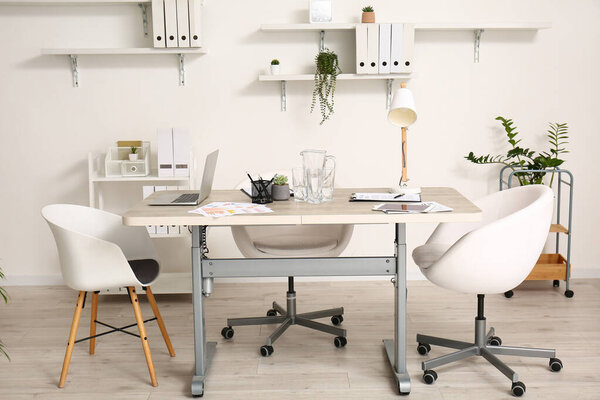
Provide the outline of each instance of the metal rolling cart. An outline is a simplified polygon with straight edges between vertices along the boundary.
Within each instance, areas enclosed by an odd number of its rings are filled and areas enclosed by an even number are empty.
[[[573,176],[570,171],[563,169],[533,170],[523,170],[521,169],[513,170],[508,166],[504,166],[500,172],[499,177],[499,189],[501,190],[512,187],[513,178],[516,174],[525,172],[530,173],[553,173],[558,176],[556,197],[557,201],[556,206],[556,223],[551,224],[550,233],[556,233],[556,238],[555,253],[545,254],[541,254],[538,261],[526,280],[553,280],[553,287],[559,287],[561,279],[565,281],[566,287],[564,294],[567,298],[572,298],[574,293],[570,288],[571,260],[572,211],[573,189]],[[567,185],[569,189],[568,202],[568,217],[567,228],[561,224],[561,203],[563,192],[563,185]],[[566,258],[560,253],[560,237],[561,233],[567,235]],[[513,296],[514,292],[510,290],[504,293],[505,297],[509,298]],[[563,179],[563,175],[568,176],[569,180],[567,181]],[[507,169],[511,172],[505,177]]]

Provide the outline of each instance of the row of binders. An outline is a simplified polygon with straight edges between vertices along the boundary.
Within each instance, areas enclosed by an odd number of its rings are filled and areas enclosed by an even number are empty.
[[[158,177],[164,177],[176,176],[185,177],[190,176],[191,150],[191,138],[188,130],[181,128],[166,128],[164,129],[158,129],[157,135],[158,137],[157,143],[158,163]]]
[[[379,24],[373,23],[356,24],[356,55],[357,59],[356,66],[357,74],[379,74],[402,73],[411,73],[413,68],[412,63],[414,51],[414,24],[384,23]]]
[[[152,19],[154,47],[160,48],[195,47],[202,47],[201,37],[202,7],[202,0],[152,0]]]
[[[146,225],[149,234],[154,235],[165,235],[178,236],[186,234],[189,232],[187,225],[180,226],[178,225],[161,225],[157,226],[151,225]],[[149,197],[152,193],[160,191],[169,190],[189,190],[189,186],[142,186],[143,194],[143,198]]]

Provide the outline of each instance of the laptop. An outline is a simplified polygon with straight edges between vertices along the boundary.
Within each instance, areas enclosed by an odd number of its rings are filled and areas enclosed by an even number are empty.
[[[206,199],[211,194],[212,187],[219,151],[218,149],[207,156],[205,162],[201,186],[199,193],[185,193],[187,194],[170,193],[167,191],[157,193],[152,199],[148,201],[148,205],[157,206],[193,206],[197,205]]]

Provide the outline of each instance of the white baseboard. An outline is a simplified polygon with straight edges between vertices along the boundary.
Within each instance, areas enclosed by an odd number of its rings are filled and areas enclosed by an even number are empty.
[[[6,275],[4,281],[0,281],[0,286],[54,286],[65,285],[61,274],[56,274],[54,275]]]

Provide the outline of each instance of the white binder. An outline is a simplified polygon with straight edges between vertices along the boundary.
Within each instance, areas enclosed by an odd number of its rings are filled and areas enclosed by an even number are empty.
[[[405,73],[409,73],[413,72],[414,45],[414,24],[404,24],[402,43],[401,72]]]
[[[142,189],[143,193],[143,197],[144,199],[151,195],[154,191],[154,186],[143,186]],[[156,234],[156,226],[152,225],[146,225],[147,230],[149,234]]]
[[[166,47],[165,32],[165,25],[164,4],[163,0],[152,0],[152,19],[153,39],[154,47]]]
[[[189,8],[189,18],[190,40],[190,47],[202,47],[202,36],[201,32],[202,22],[202,0],[188,0]]]
[[[165,12],[165,25],[166,47],[178,47],[177,17],[177,13],[176,0],[164,0]]]
[[[190,162],[191,142],[191,138],[188,130],[180,128],[173,128],[173,154],[174,172],[174,176],[188,177],[190,173]]]
[[[379,74],[387,74],[391,73],[390,63],[391,51],[391,24],[380,24],[379,35],[379,69],[378,67]]]
[[[166,225],[158,225],[160,226],[156,226],[156,233],[159,234],[164,235],[168,234],[168,226]],[[167,190],[167,187],[165,186],[155,186],[154,188],[155,192]]]
[[[356,24],[356,70],[357,74],[366,74],[368,70],[367,65],[367,24]]]
[[[158,152],[158,176],[161,177],[170,176],[174,176],[173,144],[173,140],[172,129],[158,129],[158,138],[157,142]]]
[[[378,74],[379,46],[379,24],[373,23],[367,23],[367,36],[368,40],[367,47],[367,74]]]
[[[401,64],[402,60],[403,40],[403,36],[404,24],[392,24],[391,31],[391,73],[398,73],[402,72]]]
[[[176,0],[177,15],[178,37],[178,43],[179,47],[189,47],[190,45],[189,34],[190,36],[189,25],[188,4],[188,0]]]

